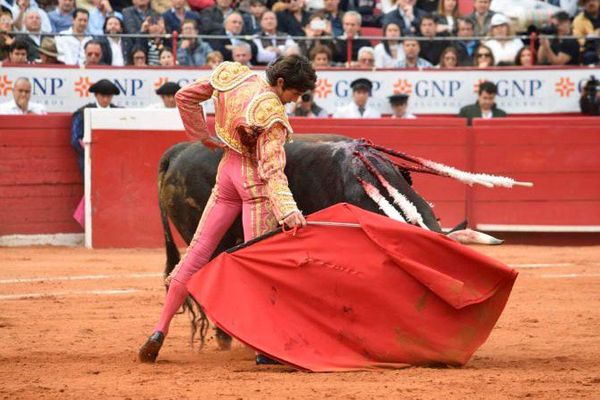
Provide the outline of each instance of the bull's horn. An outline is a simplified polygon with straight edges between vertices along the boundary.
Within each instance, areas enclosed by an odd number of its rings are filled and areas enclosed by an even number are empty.
[[[497,245],[502,244],[503,240],[498,239],[490,235],[467,228],[461,230],[453,231],[447,234],[449,238],[463,244],[474,244]]]

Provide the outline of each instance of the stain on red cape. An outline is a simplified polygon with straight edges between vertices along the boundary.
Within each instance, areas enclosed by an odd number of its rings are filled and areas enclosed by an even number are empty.
[[[310,371],[332,371],[440,363],[462,366],[486,340],[505,306],[517,274],[514,270],[499,262],[438,234],[345,204],[338,204],[309,216],[308,220],[358,223],[361,227],[308,226],[292,236],[288,233],[280,233],[231,253],[223,253],[194,275],[188,284],[189,291],[205,309],[210,319],[229,334],[260,352],[288,364]]]

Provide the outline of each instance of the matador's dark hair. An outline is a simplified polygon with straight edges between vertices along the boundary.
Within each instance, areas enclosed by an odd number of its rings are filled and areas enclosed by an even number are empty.
[[[274,62],[270,64],[266,71],[267,80],[272,86],[276,85],[278,78],[284,78],[284,89],[295,89],[301,92],[315,89],[316,73],[310,62],[306,57],[298,55],[290,55],[278,58]]]

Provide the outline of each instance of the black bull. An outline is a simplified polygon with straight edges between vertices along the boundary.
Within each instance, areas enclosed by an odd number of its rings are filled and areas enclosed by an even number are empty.
[[[408,175],[399,171],[384,155],[375,150],[362,147],[360,142],[333,135],[302,135],[299,139],[286,145],[287,164],[285,170],[291,190],[299,207],[306,215],[340,202],[346,202],[377,213],[383,213],[366,194],[357,177],[374,184],[384,194],[384,190],[379,183],[367,170],[363,162],[353,154],[359,149],[394,187],[416,206],[427,226],[434,231],[442,231],[430,206],[410,185]],[[160,160],[158,184],[161,215],[165,236],[167,259],[164,275],[169,274],[180,259],[180,254],[174,242],[168,221],[170,219],[187,244],[191,241],[216,179],[217,168],[223,151],[211,151],[199,143],[180,143],[167,150]],[[218,246],[213,257],[243,241],[242,219],[238,217]],[[208,325],[202,310],[189,300],[186,304],[192,315],[192,340],[198,330],[203,341]],[[231,339],[217,329],[217,338],[222,348],[228,348]]]

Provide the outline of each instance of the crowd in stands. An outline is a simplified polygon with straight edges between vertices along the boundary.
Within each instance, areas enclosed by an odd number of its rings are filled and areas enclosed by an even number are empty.
[[[24,63],[62,63],[67,65],[158,66],[214,66],[222,60],[234,60],[250,65],[266,65],[282,54],[303,54],[310,58],[316,67],[397,68],[451,68],[459,66],[488,67],[492,66],[573,65],[597,64],[600,50],[600,0],[580,0],[577,8],[570,2],[546,0],[556,5],[566,4],[565,9],[554,14],[547,25],[530,28],[528,32],[514,32],[510,18],[490,10],[491,0],[473,0],[473,12],[467,15],[459,15],[458,0],[306,0],[135,0],[0,0],[0,62],[15,64]],[[540,34],[534,43],[529,43],[532,30]],[[382,40],[365,38],[364,29],[372,36],[380,36]],[[179,38],[175,43],[170,35],[177,31]]]

